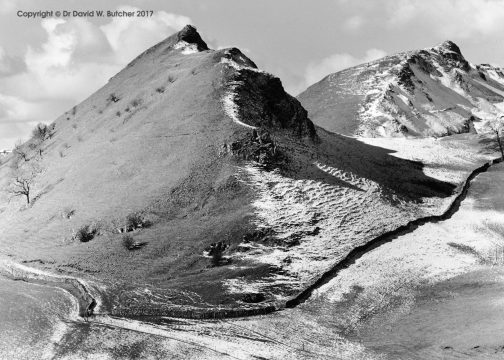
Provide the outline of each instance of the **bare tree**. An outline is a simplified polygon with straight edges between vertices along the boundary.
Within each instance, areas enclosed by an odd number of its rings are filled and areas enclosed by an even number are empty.
[[[485,129],[487,129],[487,130],[495,135],[495,139],[500,151],[501,155],[501,158],[504,162],[504,151],[503,144],[502,133],[504,129],[504,125],[502,121],[504,117],[504,115],[500,115],[495,119],[486,121],[484,124]]]
[[[24,167],[13,170],[10,184],[7,190],[11,195],[16,196],[25,196],[28,206],[30,204],[33,186],[37,175],[42,171],[39,165],[35,163],[31,163],[31,164]]]

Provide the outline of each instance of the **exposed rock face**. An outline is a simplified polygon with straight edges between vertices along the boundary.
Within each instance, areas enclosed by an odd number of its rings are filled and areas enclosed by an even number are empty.
[[[315,128],[313,124],[308,118],[307,112],[296,99],[286,93],[279,79],[268,74],[244,69],[236,76],[235,81],[240,84],[236,89],[237,95],[236,102],[239,108],[239,115],[246,123],[258,127],[263,127],[276,130],[281,129],[291,130],[294,135],[301,137],[315,138],[316,134]]]
[[[272,131],[284,130],[298,137],[305,137],[313,140],[316,139],[316,130],[307,113],[298,100],[286,93],[280,80],[272,75],[257,69],[256,65],[236,48],[224,50],[221,61],[227,65],[229,70],[227,80],[229,91],[228,96],[234,110],[232,116],[247,126],[257,128],[262,128]]]
[[[241,157],[246,160],[251,160],[256,162],[259,164],[267,166],[273,165],[278,156],[276,146],[273,140],[272,140],[269,132],[265,130],[256,131],[254,128],[248,136],[241,140],[236,141],[230,144],[228,150],[233,154]]]
[[[200,51],[209,50],[208,46],[207,45],[203,40],[199,34],[194,26],[190,25],[186,25],[181,31],[176,34],[178,39],[178,41],[184,41],[190,44],[192,44],[196,45],[198,50]]]
[[[297,97],[309,112],[310,118],[317,124],[331,131],[351,135],[372,136],[439,136],[474,131],[473,120],[491,118],[500,113],[500,108],[494,104],[504,102],[504,75],[501,70],[487,65],[473,66],[465,59],[457,45],[450,41],[446,41],[439,45],[428,49],[402,53],[390,56],[332,74],[310,87]]]

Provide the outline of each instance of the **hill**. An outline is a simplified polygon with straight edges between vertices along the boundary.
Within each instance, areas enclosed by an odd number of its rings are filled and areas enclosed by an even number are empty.
[[[298,98],[309,113],[310,118],[318,125],[334,132],[348,135],[352,134],[369,137],[417,136],[444,136],[452,134],[470,132],[479,126],[481,120],[493,119],[502,114],[504,97],[504,74],[501,69],[486,65],[473,65],[466,60],[457,45],[449,40],[432,48],[401,53],[360,65],[329,75],[300,94]]]
[[[313,125],[301,103],[285,92],[279,79],[262,71],[238,49],[210,50],[193,26],[188,26],[140,55],[98,91],[56,119],[47,129],[41,127],[27,143],[21,145],[0,165],[0,182],[4,190],[0,199],[0,246],[3,256],[48,272],[85,279],[102,295],[102,310],[117,315],[141,316],[170,314],[184,316],[239,315],[248,310],[256,312],[282,307],[347,255],[352,249],[416,218],[443,212],[453,200],[468,173],[492,155],[473,151],[478,139],[472,138],[407,143],[408,151],[392,150],[326,131]],[[11,191],[18,174],[32,173],[29,204]]]

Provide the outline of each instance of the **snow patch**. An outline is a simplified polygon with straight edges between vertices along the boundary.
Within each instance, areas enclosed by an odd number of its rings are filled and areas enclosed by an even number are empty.
[[[182,50],[181,53],[185,55],[194,54],[194,53],[198,53],[199,51],[196,44],[192,44],[188,43],[185,41],[179,41],[172,47],[175,49]]]
[[[366,242],[383,230],[383,228],[405,220],[408,215],[402,214],[401,208],[406,205],[401,199],[397,199],[394,209],[383,199],[381,187],[373,181],[359,177],[351,172],[329,166],[320,162],[314,162],[314,167],[329,174],[340,181],[342,185],[333,185],[326,182],[307,179],[295,179],[284,176],[277,171],[267,171],[251,165],[245,166],[242,170],[258,197],[252,204],[255,209],[255,224],[257,228],[269,231],[273,234],[276,245],[265,246],[259,243],[246,243],[239,245],[248,250],[232,254],[236,259],[268,264],[284,269],[283,276],[274,275],[266,281],[252,283],[241,279],[228,280],[224,282],[230,292],[250,291],[267,293],[270,286],[279,286],[298,289],[343,259],[348,252],[359,243]],[[378,206],[386,213],[393,212],[387,219],[377,219],[373,214]],[[284,299],[277,295],[276,300]]]
[[[227,116],[233,120],[236,124],[252,129],[256,129],[256,127],[245,123],[240,120],[239,115],[239,108],[235,101],[236,95],[236,89],[240,84],[239,82],[235,81],[227,84],[227,89],[224,95],[221,100],[222,106],[223,106],[223,110]]]
[[[220,62],[220,63],[229,66],[238,71],[245,70],[247,70],[252,71],[257,73],[268,74],[266,72],[256,68],[247,65],[243,65],[246,63],[246,59],[242,56],[240,54],[239,58],[243,63],[244,64],[240,64],[233,59],[231,58],[223,57]]]

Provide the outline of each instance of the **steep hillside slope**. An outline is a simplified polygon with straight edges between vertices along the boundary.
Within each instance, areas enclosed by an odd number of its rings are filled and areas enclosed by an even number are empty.
[[[415,144],[434,154],[426,166],[407,155],[395,156],[392,151],[314,127],[300,103],[285,92],[279,79],[260,70],[237,49],[210,50],[191,25],[140,55],[92,96],[55,120],[48,136],[28,141],[0,167],[1,187],[8,189],[16,171],[38,168],[30,190],[32,199],[28,206],[23,197],[13,197],[9,191],[2,191],[0,221],[2,255],[47,271],[86,278],[104,292],[104,311],[132,315],[173,314],[199,316],[194,307],[226,311],[230,308],[279,307],[302,290],[357,246],[416,217],[443,212],[467,173],[490,156],[474,153],[472,149],[453,142]]]
[[[331,131],[347,135],[354,134],[368,137],[385,136],[442,136],[473,131],[480,119],[493,119],[504,111],[504,75],[500,69],[487,65],[474,66],[464,58],[458,46],[452,42],[446,41],[438,46],[423,50],[401,53],[354,67],[329,75],[300,94],[298,98],[309,113],[310,118],[317,124]]]

